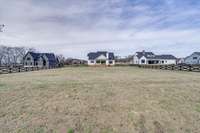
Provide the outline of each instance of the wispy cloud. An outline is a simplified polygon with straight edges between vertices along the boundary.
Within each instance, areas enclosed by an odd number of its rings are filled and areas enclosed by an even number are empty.
[[[0,0],[0,23],[6,24],[5,32],[0,35],[1,42],[5,45],[15,45],[35,47],[42,51],[51,51],[64,54],[67,57],[76,57],[85,58],[88,51],[95,50],[111,50],[121,55],[133,54],[137,50],[143,50],[141,49],[151,50],[160,53],[172,53],[178,56],[185,56],[194,51],[200,51],[200,39],[198,36],[200,33],[200,1],[194,0],[111,0],[75,0],[48,0],[44,1],[38,0]]]

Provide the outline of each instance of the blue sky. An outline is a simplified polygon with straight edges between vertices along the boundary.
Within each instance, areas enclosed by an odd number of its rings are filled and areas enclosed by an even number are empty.
[[[0,43],[5,45],[12,46],[16,45],[19,46],[35,47],[42,52],[51,52],[60,53],[68,57],[86,58],[87,53],[91,51],[102,50],[112,51],[119,55],[124,56],[133,54],[137,51],[145,50],[152,51],[159,54],[173,54],[178,57],[182,57],[186,56],[194,51],[200,51],[200,0],[55,0],[0,0],[0,22],[6,25],[3,33],[0,33]]]

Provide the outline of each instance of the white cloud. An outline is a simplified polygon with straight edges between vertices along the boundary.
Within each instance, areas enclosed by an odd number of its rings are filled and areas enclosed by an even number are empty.
[[[200,40],[198,36],[200,32],[199,24],[200,20],[198,16],[200,16],[199,9],[192,5],[186,3],[180,4],[179,0],[174,0],[166,1],[159,5],[153,5],[154,1],[152,0],[152,5],[148,3],[137,1],[133,4],[125,0],[75,0],[60,0],[56,1],[50,0],[46,1],[32,0],[0,0],[0,23],[6,23],[5,32],[0,35],[1,42],[5,45],[12,45],[36,47],[38,49],[42,51],[49,51],[63,54],[67,57],[76,57],[85,58],[88,52],[94,50],[111,50],[121,55],[133,54],[137,50],[141,50],[145,49],[155,51],[159,53],[166,53],[170,52],[178,56],[187,56],[188,52],[192,52],[195,50],[200,50]]]

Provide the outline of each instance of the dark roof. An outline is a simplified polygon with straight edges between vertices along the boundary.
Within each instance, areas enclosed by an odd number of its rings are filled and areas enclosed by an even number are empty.
[[[52,53],[42,53],[28,52],[26,55],[30,54],[34,59],[34,61],[37,61],[40,57],[44,59],[43,57],[44,55],[48,58],[49,62],[49,65],[52,66],[56,65],[58,62],[54,54]]]
[[[88,54],[89,61],[90,60],[94,60],[98,57],[102,55],[104,55],[106,58],[107,52],[109,54],[108,58],[109,57],[108,59],[110,60],[114,60],[114,53],[105,51],[99,51],[97,52],[92,52]]]
[[[33,60],[38,60],[40,58],[41,54],[39,53],[30,52],[26,53],[29,54],[35,59]]]
[[[200,56],[200,52],[195,52],[190,55],[184,58],[185,59],[189,58],[190,57],[195,54],[199,56]]]
[[[175,56],[171,55],[155,55],[157,56],[151,58],[155,59],[177,59]]]
[[[200,52],[196,52],[192,53],[195,54],[200,55]]]
[[[152,52],[148,52],[142,51],[144,52],[136,52],[136,56],[139,58],[143,57],[143,56],[147,58],[150,57],[154,56],[154,53]]]
[[[43,55],[47,55],[45,56],[49,59],[47,60],[56,60],[56,58],[54,54],[52,53],[41,53]]]
[[[42,53],[42,57],[44,55],[46,55],[47,59],[48,57],[49,64],[50,66],[54,66],[59,63],[58,62],[58,61],[53,53]]]

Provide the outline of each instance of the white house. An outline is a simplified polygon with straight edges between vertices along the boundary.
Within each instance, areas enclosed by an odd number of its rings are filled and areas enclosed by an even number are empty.
[[[177,62],[177,60],[175,56],[171,55],[155,55],[155,54],[151,52],[147,52],[143,51],[141,52],[136,52],[136,53],[133,57],[133,64],[166,64],[164,65],[171,64],[176,64]]]
[[[97,65],[104,65],[111,66],[115,65],[115,62],[114,53],[105,51],[100,51],[96,52],[92,52],[88,54],[88,65],[92,66]]]
[[[184,63],[189,64],[200,64],[200,52],[194,52],[194,53],[184,59]]]

